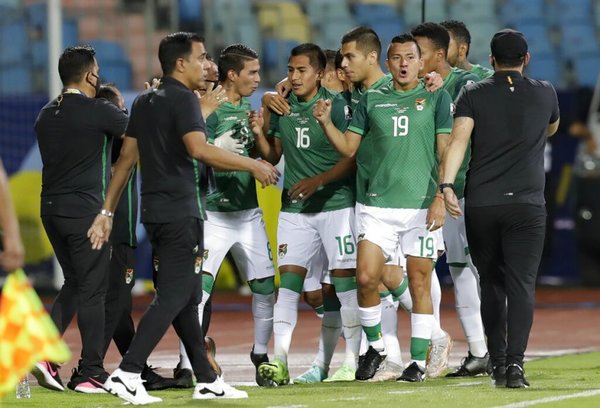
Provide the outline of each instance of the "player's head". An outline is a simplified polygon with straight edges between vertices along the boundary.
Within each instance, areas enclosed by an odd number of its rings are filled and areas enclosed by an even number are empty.
[[[324,50],[327,61],[326,68],[324,72],[323,78],[321,81],[321,86],[333,91],[340,92],[344,90],[344,86],[342,82],[338,77],[335,63],[337,51],[329,49]]]
[[[470,33],[463,22],[455,20],[447,20],[440,23],[449,33],[450,38],[447,56],[448,63],[452,66],[457,66],[462,61],[467,59],[469,52],[471,41]]]
[[[506,68],[521,68],[529,63],[528,45],[524,36],[521,32],[510,29],[504,29],[494,34],[490,44],[491,52],[490,61],[495,70]]]
[[[206,51],[204,45],[204,39],[195,33],[183,32],[170,34],[161,40],[159,47],[158,56],[164,76],[170,76],[174,77],[182,82],[191,89],[196,89],[202,87],[206,78]]]
[[[261,80],[259,72],[260,67],[258,54],[252,49],[242,44],[234,44],[227,47],[221,52],[218,63],[219,81],[223,83],[227,83],[231,84],[239,95],[244,96],[250,96],[257,88]]]
[[[292,48],[288,62],[288,79],[292,85],[292,91],[300,100],[307,100],[313,97],[317,92],[326,67],[326,57],[324,53],[318,45],[310,43],[304,43]]]
[[[125,109],[125,103],[124,99],[122,95],[118,89],[115,84],[111,83],[101,84],[99,91],[96,96],[96,98],[102,98],[107,100],[112,103],[120,109],[123,110]]]
[[[424,66],[421,75],[437,70],[445,63],[450,39],[448,32],[444,27],[439,24],[431,22],[427,22],[419,25],[412,30],[411,33],[417,41],[421,49],[421,54]]]
[[[419,82],[419,73],[423,65],[419,45],[414,37],[409,33],[404,33],[396,36],[392,39],[387,51],[387,57],[386,64],[389,71],[392,75],[394,82],[399,85],[400,89],[408,90],[416,87]]]
[[[85,86],[96,95],[100,86],[99,67],[95,57],[95,52],[93,48],[87,45],[69,47],[64,50],[59,59],[58,67],[59,75],[64,86],[79,84]]]
[[[381,43],[377,34],[373,29],[363,26],[359,26],[344,34],[341,41],[341,51],[343,58],[342,65],[349,80],[353,82],[361,82],[365,80],[371,70],[379,68],[379,57],[381,54]]]

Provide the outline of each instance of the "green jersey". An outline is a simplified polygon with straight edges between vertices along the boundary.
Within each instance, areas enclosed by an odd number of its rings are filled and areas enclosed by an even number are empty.
[[[490,69],[478,64],[473,64],[471,69],[470,72],[475,75],[481,80],[486,79],[494,75],[494,70]]]
[[[216,190],[207,196],[207,207],[208,211],[229,212],[258,208],[255,180],[249,172],[241,171],[215,171]],[[238,106],[228,102],[222,105],[207,118],[206,125],[209,142],[213,143],[222,134],[233,129],[237,131],[231,136],[235,139],[246,139],[247,143],[242,154],[247,157],[254,145],[254,135],[250,129],[247,113],[252,109],[248,98],[243,98]]]
[[[368,164],[370,159],[366,140],[363,140],[356,154],[356,163],[357,167],[356,174],[356,201],[365,205],[366,189],[368,182]],[[350,112],[353,112],[356,108],[362,96],[367,90],[357,86],[355,86],[350,97]],[[370,86],[368,90],[375,89],[379,89],[386,86],[391,86],[392,80],[391,74],[388,73]]]
[[[468,84],[478,82],[480,79],[476,75],[469,71],[467,71],[454,67],[444,81],[442,88],[448,91],[453,101],[455,102],[463,86]],[[465,151],[465,156],[460,168],[456,176],[454,184],[455,193],[459,199],[464,196],[464,192],[466,177],[466,175],[469,165],[471,154],[470,147]]]
[[[351,186],[352,181],[351,177],[333,182],[320,187],[312,196],[305,200],[291,200],[288,195],[289,189],[298,182],[306,178],[315,176],[329,170],[341,159],[340,155],[330,143],[321,127],[314,117],[312,112],[315,104],[319,99],[332,99],[332,122],[340,131],[345,132],[348,122],[345,110],[347,104],[345,98],[340,94],[334,94],[322,86],[310,101],[300,102],[293,93],[289,98],[290,114],[283,116],[272,114],[269,133],[280,140],[285,157],[284,182],[281,211],[295,213],[315,213],[336,210],[354,206],[354,196]]]
[[[452,101],[449,95],[444,89],[429,93],[421,82],[416,88],[403,92],[395,90],[392,86],[369,90],[362,98],[354,113],[349,130],[362,136],[361,144],[366,143],[366,154],[370,159],[367,177],[367,183],[364,205],[385,208],[420,209],[429,207],[437,191],[438,163],[436,152],[436,134],[451,133],[452,123]]]

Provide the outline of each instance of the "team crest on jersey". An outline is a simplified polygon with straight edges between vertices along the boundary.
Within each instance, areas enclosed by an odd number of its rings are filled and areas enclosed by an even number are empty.
[[[288,244],[280,244],[278,247],[278,256],[280,257],[284,257],[287,253]]]
[[[351,106],[347,105],[344,106],[344,111],[345,119],[347,120],[351,120],[352,118],[352,110]]]
[[[418,112],[423,110],[425,106],[426,100],[425,98],[419,98],[415,99],[415,106]]]
[[[130,284],[132,282],[134,273],[134,269],[132,268],[127,268],[125,274],[125,282],[126,284]]]
[[[158,272],[159,264],[159,258],[156,256],[154,256],[153,259],[153,268],[155,272]]]
[[[194,269],[194,273],[199,275],[202,269],[202,265],[203,261],[202,257],[196,257]]]
[[[203,253],[203,260],[207,260],[209,256],[209,249],[205,249]]]

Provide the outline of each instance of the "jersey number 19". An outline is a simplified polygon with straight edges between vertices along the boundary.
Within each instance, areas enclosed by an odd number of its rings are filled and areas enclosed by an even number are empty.
[[[409,121],[408,116],[393,116],[392,119],[394,123],[393,127],[394,129],[393,133],[394,132],[393,136],[396,137],[403,136],[407,136],[408,132]]]

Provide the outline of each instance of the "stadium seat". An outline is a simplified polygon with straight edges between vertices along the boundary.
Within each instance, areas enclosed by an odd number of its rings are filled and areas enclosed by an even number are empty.
[[[335,49],[339,49],[341,45],[341,39],[343,35],[356,26],[356,25],[353,19],[348,19],[340,20],[332,20],[323,26],[321,28],[319,36],[319,44],[324,48]]]
[[[127,57],[124,50],[120,44],[116,42],[107,40],[94,40],[89,42],[89,45],[93,47],[96,53],[97,58],[99,62],[103,66],[105,62],[114,61],[126,61]]]
[[[409,29],[421,23],[422,20],[421,9],[422,0],[405,0],[402,13],[406,24]],[[447,6],[446,5],[446,0],[427,0],[425,12],[425,21],[433,21],[437,22],[445,20],[448,18]]]
[[[518,24],[513,28],[523,33],[528,43],[529,52],[535,55],[540,54],[547,54],[553,52],[551,41],[549,39],[549,33],[546,24],[537,22],[530,23],[524,23]]]
[[[478,63],[488,64],[488,57],[490,53],[490,41],[494,34],[500,29],[500,26],[494,18],[493,20],[484,21],[484,20],[474,23],[469,24],[467,27],[469,29],[471,36],[471,44],[469,54],[469,60]]]
[[[266,38],[263,42],[263,56],[262,54],[263,63],[267,69],[273,69],[278,67],[281,62],[286,60],[292,48],[299,44],[298,42],[291,40],[282,40],[271,38]],[[285,74],[281,71],[281,75]]]
[[[459,19],[467,25],[477,21],[494,19],[496,16],[496,4],[495,0],[455,0],[450,7],[450,16],[453,18]]]
[[[202,19],[202,15],[203,5],[201,0],[178,0],[178,7],[179,21],[184,23],[188,22],[192,23],[196,23]]]
[[[524,75],[531,78],[541,80],[549,81],[556,87],[560,85],[561,81],[561,69],[556,55],[552,54],[533,54],[528,65],[525,70]]]
[[[575,61],[575,69],[579,85],[591,87],[594,87],[600,73],[600,53],[591,54],[583,55],[579,56]]]
[[[502,3],[500,11],[502,25],[507,26],[511,26],[522,23],[531,22],[543,23],[546,9],[545,0],[509,0]]]
[[[132,89],[132,70],[130,64],[126,60],[105,61],[101,62],[100,75],[102,82],[108,82],[113,83],[121,90],[127,90]]]
[[[13,22],[0,26],[0,66],[16,63],[21,63],[26,55],[29,47],[29,44],[27,28],[23,20]]]
[[[592,54],[600,51],[596,32],[592,23],[584,24],[567,24],[562,26],[561,35],[561,41],[560,46],[563,56],[574,57],[585,54]]]
[[[362,25],[366,25],[374,27],[377,23],[385,21],[399,21],[401,18],[395,8],[384,4],[367,4],[357,3],[354,8],[354,15],[358,24]]]
[[[565,23],[571,23],[589,19],[593,12],[592,7],[592,0],[557,0],[555,4],[558,12],[557,16],[559,17],[559,24],[561,25]]]
[[[32,93],[32,88],[31,71],[29,66],[23,66],[23,61],[19,61],[19,64],[7,65],[9,66],[4,65],[0,66],[0,94],[8,95],[27,94]]]

